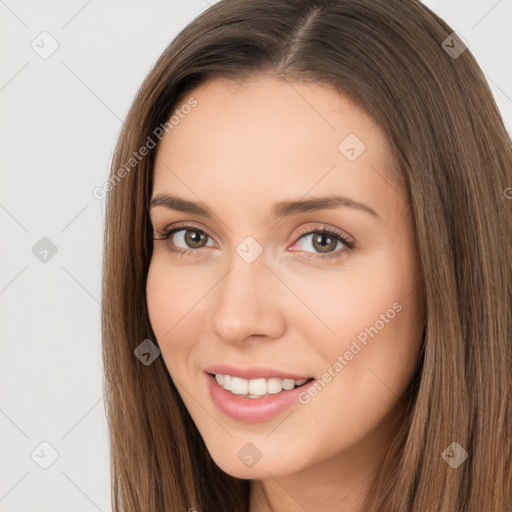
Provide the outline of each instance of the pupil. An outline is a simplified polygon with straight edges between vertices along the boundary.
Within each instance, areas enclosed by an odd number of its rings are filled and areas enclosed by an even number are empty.
[[[323,233],[318,235],[314,238],[314,242],[320,246],[320,249],[332,249],[335,247],[331,247],[333,243],[336,244],[336,241],[329,236],[328,234]]]
[[[191,231],[188,238],[193,242],[191,243],[200,243],[203,237],[203,236],[200,232],[196,231]]]

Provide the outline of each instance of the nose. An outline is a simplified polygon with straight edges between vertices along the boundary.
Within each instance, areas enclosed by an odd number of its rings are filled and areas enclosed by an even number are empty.
[[[283,309],[283,304],[280,300],[285,293],[284,286],[267,266],[264,253],[251,263],[247,262],[236,253],[230,261],[230,268],[212,292],[214,301],[211,317],[211,327],[215,335],[225,342],[234,343],[239,343],[253,336],[266,339],[276,339],[282,336],[285,328],[285,313]]]

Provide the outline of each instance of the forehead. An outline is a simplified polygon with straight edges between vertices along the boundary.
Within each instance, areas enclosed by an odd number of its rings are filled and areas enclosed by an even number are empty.
[[[256,152],[258,143],[279,146],[283,144],[307,140],[312,142],[325,140],[326,145],[332,143],[337,151],[338,139],[352,130],[376,149],[384,149],[385,141],[376,124],[366,113],[340,92],[328,85],[293,81],[275,78],[264,75],[241,82],[218,79],[211,80],[192,90],[175,110],[180,111],[187,100],[192,97],[197,101],[197,106],[187,114],[181,115],[179,125],[172,129],[176,145],[181,143],[183,138],[187,138],[193,133],[204,142],[208,140],[218,144],[223,142],[227,144],[232,141],[231,148],[235,150],[235,143],[246,143],[245,152],[253,145]],[[294,153],[300,153],[302,148],[296,147]]]
[[[162,137],[154,169],[154,192],[178,191],[192,199],[207,197],[220,192],[223,199],[231,200],[242,199],[245,206],[254,202],[258,207],[266,196],[269,201],[327,192],[349,194],[385,207],[382,203],[389,194],[389,179],[383,179],[392,164],[386,138],[378,125],[367,114],[334,88],[324,85],[276,79],[271,77],[262,76],[239,83],[220,79],[208,81],[190,92],[175,110],[180,114],[180,109],[192,97],[197,103],[193,109],[183,109],[178,122]]]

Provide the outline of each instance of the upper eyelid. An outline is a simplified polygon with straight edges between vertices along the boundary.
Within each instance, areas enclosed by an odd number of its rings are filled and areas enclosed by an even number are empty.
[[[165,232],[170,231],[175,232],[183,230],[186,230],[190,228],[194,228],[206,234],[210,238],[215,238],[210,235],[209,231],[197,225],[196,226],[192,220],[188,222],[180,223],[175,223],[165,227],[160,231]],[[215,237],[216,239],[216,234]]]
[[[294,238],[298,240],[303,237],[312,234],[316,232],[320,232],[325,230],[332,231],[334,235],[346,240],[351,243],[356,244],[356,240],[352,236],[342,229],[333,227],[325,223],[312,223],[313,225],[307,228],[302,228],[295,232]],[[217,238],[211,236],[207,230],[195,224],[194,221],[185,221],[181,222],[178,222],[165,227],[161,231],[162,233],[169,232],[175,233],[182,230],[187,230],[187,228],[194,228],[206,234],[210,238]]]

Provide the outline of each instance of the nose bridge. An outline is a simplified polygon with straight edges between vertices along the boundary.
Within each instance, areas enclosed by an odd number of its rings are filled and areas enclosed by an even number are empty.
[[[279,283],[267,267],[263,252],[252,240],[244,240],[236,249],[229,261],[229,268],[216,288],[211,318],[213,331],[223,340],[235,342],[240,341],[252,335],[259,335],[269,337],[278,337],[280,330],[283,326],[282,311],[276,306]]]

